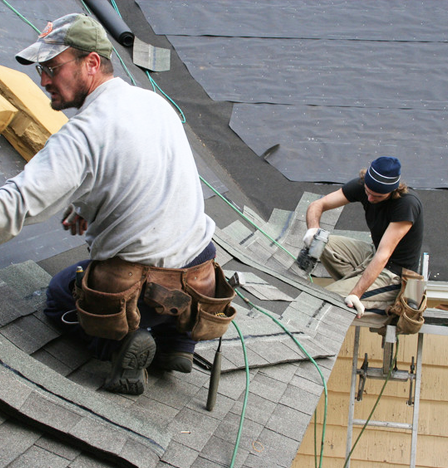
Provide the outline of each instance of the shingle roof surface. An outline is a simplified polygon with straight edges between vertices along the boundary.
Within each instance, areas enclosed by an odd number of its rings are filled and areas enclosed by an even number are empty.
[[[19,313],[11,314],[9,304],[2,304],[0,311],[0,347],[1,351],[0,384],[0,410],[5,417],[0,429],[24,428],[9,435],[18,439],[2,449],[4,459],[18,462],[36,453],[37,466],[46,466],[47,459],[55,459],[55,466],[77,466],[67,464],[91,457],[92,466],[97,466],[96,456],[118,466],[154,467],[163,466],[183,467],[226,466],[232,458],[246,391],[248,399],[236,466],[290,467],[323,390],[323,383],[309,356],[315,359],[324,377],[328,378],[340,347],[353,318],[353,312],[342,306],[341,299],[297,276],[294,259],[287,259],[281,249],[271,247],[269,239],[254,235],[254,240],[244,245],[237,236],[241,229],[233,222],[233,236],[218,229],[215,238],[218,249],[217,259],[228,273],[239,271],[257,285],[254,296],[249,283],[243,293],[245,300],[235,299],[237,329],[231,326],[224,336],[222,348],[223,362],[216,404],[212,412],[206,409],[210,371],[196,365],[190,375],[163,372],[150,367],[147,388],[140,397],[112,394],[102,391],[101,386],[111,364],[93,360],[80,344],[63,335],[48,321],[42,312],[45,297],[43,293],[50,276],[32,261],[10,266],[0,272],[7,298],[15,296],[14,302],[23,305]],[[197,344],[196,351],[204,362],[213,362],[217,340]],[[250,369],[248,390],[246,389],[245,360],[239,335],[244,339]],[[57,446],[41,447],[50,435],[73,459],[68,461]],[[307,205],[299,204],[297,210],[285,217],[290,221],[298,218]],[[281,227],[266,222],[265,228],[274,231]],[[285,234],[284,243],[293,244],[292,240]],[[313,197],[306,193],[308,201]]]

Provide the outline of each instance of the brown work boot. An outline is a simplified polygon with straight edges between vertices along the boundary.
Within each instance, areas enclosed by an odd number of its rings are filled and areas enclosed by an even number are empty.
[[[112,369],[103,386],[105,390],[115,393],[120,393],[136,395],[143,393],[145,385],[145,375],[146,369],[151,363],[154,357],[156,350],[156,344],[151,334],[146,329],[139,329],[134,332],[130,333],[124,338],[121,346],[112,356]]]
[[[176,371],[184,373],[189,373],[192,371],[193,361],[193,353],[181,352],[170,352],[164,353],[160,352],[162,353],[157,353],[155,361],[156,365],[164,370],[171,371]]]

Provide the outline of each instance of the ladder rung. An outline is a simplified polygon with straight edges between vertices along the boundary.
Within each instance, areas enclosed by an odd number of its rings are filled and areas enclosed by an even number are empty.
[[[372,421],[372,420],[368,422],[368,426],[385,427],[403,429],[408,430],[412,430],[413,428],[412,424],[394,422],[382,421]],[[357,425],[364,426],[366,422],[366,420],[356,419],[353,420],[353,425]]]

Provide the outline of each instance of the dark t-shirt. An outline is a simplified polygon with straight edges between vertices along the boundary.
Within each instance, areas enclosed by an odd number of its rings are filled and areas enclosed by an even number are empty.
[[[364,189],[364,185],[359,177],[350,181],[343,186],[342,190],[346,198],[351,202],[361,202],[364,208],[366,221],[372,237],[376,249],[390,222],[396,222],[409,221],[413,223],[411,228],[399,243],[390,257],[390,261],[399,266],[416,271],[418,270],[419,261],[421,253],[423,238],[423,219],[422,204],[416,193],[410,190],[397,199],[390,199],[377,203],[373,204],[369,202]]]

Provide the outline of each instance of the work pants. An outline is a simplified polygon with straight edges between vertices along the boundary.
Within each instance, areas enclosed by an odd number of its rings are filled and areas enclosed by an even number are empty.
[[[345,297],[352,291],[375,254],[375,249],[373,245],[366,242],[342,236],[330,235],[329,240],[320,259],[322,263],[335,282],[328,285],[326,289]],[[378,277],[360,299],[367,311],[375,312],[380,314],[384,314],[385,309],[394,302],[401,286],[401,277],[395,273],[385,268]]]

